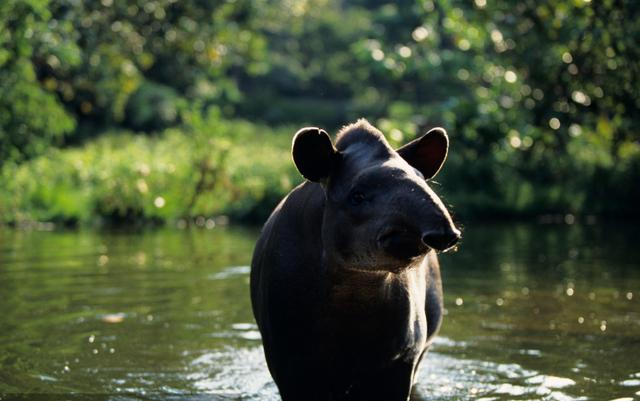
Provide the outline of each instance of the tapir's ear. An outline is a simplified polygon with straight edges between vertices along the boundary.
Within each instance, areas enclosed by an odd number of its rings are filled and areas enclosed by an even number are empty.
[[[338,152],[332,143],[330,137],[325,130],[315,127],[306,127],[299,130],[294,136],[292,146],[292,152],[294,163],[301,174],[307,179],[316,182],[327,180],[337,160]]]
[[[449,143],[446,131],[442,128],[436,127],[427,132],[425,135],[410,142],[397,150],[400,156],[408,162],[412,166],[421,172],[426,179],[433,178],[440,170],[447,156]]]

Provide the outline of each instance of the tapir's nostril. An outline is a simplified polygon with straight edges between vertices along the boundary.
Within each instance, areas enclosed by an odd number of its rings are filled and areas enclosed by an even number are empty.
[[[429,231],[422,235],[422,240],[424,244],[436,250],[442,251],[450,248],[456,244],[460,240],[461,234],[459,230],[455,228],[451,228],[449,229]]]

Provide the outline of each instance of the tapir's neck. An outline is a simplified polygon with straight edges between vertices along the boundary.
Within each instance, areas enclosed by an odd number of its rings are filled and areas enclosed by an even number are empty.
[[[342,344],[355,352],[361,349],[363,353],[371,347],[376,347],[390,358],[409,357],[406,352],[419,342],[421,348],[427,337],[427,329],[425,311],[426,277],[426,268],[424,259],[416,265],[396,273],[386,272],[366,272],[349,269],[329,269],[327,276],[327,284],[324,325],[333,329],[326,335],[333,335],[344,340]],[[371,340],[371,332],[376,334]]]
[[[327,282],[332,299],[344,306],[354,304],[371,306],[381,302],[386,305],[390,303],[412,295],[409,291],[415,281],[423,282],[425,273],[422,258],[406,266],[401,266],[394,272],[383,270],[368,270],[328,263],[326,266]]]
[[[344,304],[357,303],[355,304],[383,302],[390,296],[389,291],[395,286],[399,284],[399,278],[402,273],[398,274],[385,271],[368,271],[357,269],[333,266],[327,270],[328,279],[328,283],[330,287],[330,293],[335,300]]]

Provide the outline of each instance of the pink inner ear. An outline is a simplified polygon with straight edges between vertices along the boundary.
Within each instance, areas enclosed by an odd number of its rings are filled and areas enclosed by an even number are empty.
[[[446,138],[438,134],[427,134],[420,142],[415,154],[414,163],[427,179],[435,176],[441,167],[447,154],[447,142]]]

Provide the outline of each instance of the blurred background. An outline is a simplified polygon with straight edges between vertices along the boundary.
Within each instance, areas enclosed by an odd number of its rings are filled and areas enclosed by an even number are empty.
[[[267,370],[248,295],[250,262],[259,227],[279,200],[302,180],[290,158],[292,135],[304,125],[321,126],[334,135],[341,126],[363,117],[378,127],[396,147],[437,126],[446,127],[451,139],[449,158],[442,172],[431,183],[465,231],[459,252],[441,255],[445,313],[444,325],[417,378],[413,401],[640,400],[640,360],[629,356],[640,355],[640,247],[640,208],[640,1],[630,0],[399,0],[99,0],[0,0],[0,397],[4,400],[210,400],[277,401],[279,396]]]
[[[289,158],[291,135],[303,125],[319,125],[334,134],[342,125],[364,116],[381,129],[394,145],[402,144],[436,125],[447,128],[452,144],[449,160],[434,186],[460,219],[532,218],[571,219],[593,216],[620,217],[637,216],[640,196],[640,86],[640,3],[635,1],[589,0],[525,1],[339,0],[297,1],[100,0],[4,0],[0,7],[0,222],[24,226],[38,221],[73,225],[88,223],[181,222],[200,216],[229,216],[234,222],[261,223],[279,199],[301,180]]]

